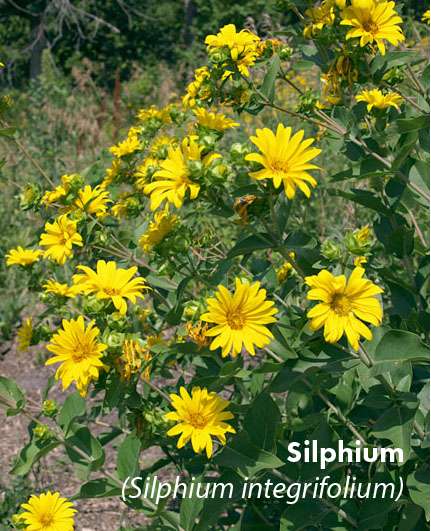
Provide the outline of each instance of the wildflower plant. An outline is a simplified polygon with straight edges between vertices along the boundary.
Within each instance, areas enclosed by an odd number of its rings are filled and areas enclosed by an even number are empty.
[[[266,38],[229,23],[205,39],[208,62],[198,68],[177,102],[139,110],[135,122],[109,150],[112,159],[107,169],[60,176],[45,174],[42,161],[35,164],[45,180],[43,192],[33,182],[23,183],[20,195],[23,210],[34,209],[41,221],[29,248],[7,249],[4,259],[9,269],[19,268],[31,293],[39,294],[44,310],[35,310],[18,332],[20,356],[29,356],[33,345],[45,342],[62,388],[77,388],[57,407],[47,408],[51,384],[47,388],[38,414],[26,410],[25,396],[14,381],[0,376],[0,403],[10,415],[24,413],[44,436],[32,434],[10,473],[24,474],[51,450],[61,445],[84,480],[72,499],[120,496],[123,483],[130,477],[154,478],[159,468],[189,484],[198,476],[205,482],[230,482],[238,494],[246,477],[256,482],[306,482],[325,475],[345,486],[353,475],[359,481],[404,483],[401,500],[315,497],[308,493],[294,507],[277,498],[183,498],[173,505],[145,496],[128,498],[127,506],[155,520],[154,529],[206,530],[227,527],[234,529],[424,529],[429,516],[426,489],[429,443],[428,298],[429,104],[429,62],[421,42],[405,48],[407,29],[426,25],[407,20],[399,4],[374,0],[327,0],[315,5],[279,0],[280,9],[292,11],[297,23]],[[304,444],[312,439],[326,447],[401,448],[405,459],[396,463],[331,463],[324,471],[318,462],[288,462],[288,443]],[[75,509],[58,494],[33,497],[12,525],[37,524],[49,516],[69,530]],[[93,430],[93,400],[99,401],[98,416],[115,411],[119,418],[102,437]],[[325,204],[335,217],[348,210],[338,231],[322,215]],[[22,148],[12,127],[2,116],[2,137]],[[145,450],[154,445],[164,454],[155,465],[146,461]],[[115,458],[104,443],[116,439]],[[309,92],[305,71],[317,82]],[[113,474],[104,463],[117,463]]]

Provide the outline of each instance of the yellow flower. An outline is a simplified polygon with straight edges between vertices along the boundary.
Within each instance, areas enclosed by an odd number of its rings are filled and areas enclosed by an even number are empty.
[[[274,186],[278,189],[283,181],[286,195],[289,199],[293,199],[297,187],[308,197],[310,197],[309,185],[315,187],[317,183],[307,170],[320,168],[308,162],[322,152],[319,148],[309,148],[315,139],[309,139],[302,141],[304,134],[303,129],[291,137],[292,128],[279,124],[275,135],[270,129],[266,128],[256,130],[256,137],[251,137],[252,142],[260,149],[263,155],[253,153],[246,155],[245,159],[263,164],[264,168],[249,175],[255,179],[260,180],[267,178],[273,179]]]
[[[162,124],[168,124],[173,123],[169,112],[169,108],[159,109],[156,105],[152,105],[149,109],[143,109],[139,110],[137,117],[141,122],[145,122],[151,119],[156,119],[160,120]]]
[[[402,19],[394,9],[395,2],[372,0],[352,0],[352,5],[347,8],[343,11],[341,25],[353,26],[346,35],[346,40],[353,38],[360,38],[360,47],[375,43],[383,56],[386,52],[384,41],[386,41],[398,48],[400,42],[405,40],[402,30],[398,25],[403,22]]]
[[[138,201],[135,197],[131,196],[127,193],[117,195],[121,199],[112,207],[111,212],[114,217],[118,217],[119,220],[123,217],[127,218],[130,214],[134,212],[139,205]]]
[[[216,50],[227,48],[230,53],[230,57],[234,63],[236,63],[238,69],[241,74],[248,76],[249,74],[247,66],[253,66],[258,55],[257,45],[261,39],[248,30],[244,29],[237,33],[236,28],[234,24],[229,24],[221,28],[217,35],[208,35],[205,40],[205,44],[207,44],[207,48],[210,53]],[[227,70],[223,77],[227,77],[233,73]]]
[[[188,336],[194,340],[199,346],[199,351],[203,346],[207,346],[210,344],[210,340],[206,337],[206,333],[208,330],[208,322],[203,327],[201,322],[199,321],[194,327],[191,322],[186,322],[186,329]]]
[[[175,410],[166,414],[166,419],[181,422],[167,432],[167,436],[175,436],[181,434],[178,440],[177,447],[182,448],[191,440],[194,452],[197,453],[205,449],[208,458],[210,458],[213,452],[213,444],[211,436],[217,437],[224,446],[226,443],[226,433],[236,433],[234,429],[224,421],[234,418],[233,414],[223,410],[231,403],[228,401],[223,401],[221,397],[217,396],[215,392],[208,393],[206,388],[202,389],[198,387],[192,388],[192,397],[183,386],[180,389],[180,395],[171,394],[172,401],[172,405]]]
[[[78,209],[89,214],[95,214],[98,218],[107,216],[107,203],[112,202],[108,197],[110,192],[104,191],[101,186],[97,186],[93,189],[88,185],[78,192],[78,196],[74,204],[64,210],[67,213],[74,211]]]
[[[84,398],[87,393],[87,389],[90,382],[98,380],[100,371],[103,368],[108,369],[101,360],[103,353],[107,348],[105,344],[96,342],[96,338],[99,334],[99,329],[94,326],[95,321],[90,322],[87,328],[85,328],[83,316],[78,316],[77,320],[72,319],[68,321],[64,318],[62,322],[63,329],[58,330],[53,336],[46,349],[56,355],[46,362],[46,366],[56,363],[61,362],[55,376],[56,379],[62,379],[63,391],[70,386],[72,382],[76,382],[77,389]]]
[[[76,509],[72,509],[73,503],[69,502],[64,498],[60,498],[59,492],[52,494],[49,490],[46,494],[42,494],[38,497],[32,494],[27,504],[26,502],[20,506],[27,511],[20,514],[20,519],[24,520],[27,530],[36,531],[73,531],[74,527],[74,521],[73,517],[76,513]]]
[[[149,253],[153,247],[160,243],[165,236],[173,229],[179,219],[177,215],[169,215],[168,204],[164,211],[155,212],[154,221],[151,221],[146,233],[140,237],[139,243],[142,247],[143,253]]]
[[[358,342],[361,335],[368,340],[372,340],[372,333],[363,321],[379,326],[382,320],[382,311],[379,301],[374,296],[384,291],[369,280],[361,278],[366,270],[360,267],[355,267],[346,286],[346,277],[342,275],[335,277],[325,269],[317,275],[310,276],[305,278],[306,284],[312,288],[307,295],[308,299],[322,301],[307,313],[307,317],[313,318],[309,325],[310,330],[315,331],[324,326],[324,337],[327,342],[335,343],[346,333],[347,338],[354,350],[358,351]]]
[[[195,73],[195,79],[187,86],[186,93],[182,100],[183,106],[187,108],[195,106],[196,102],[196,99],[206,99],[211,94],[206,94],[204,98],[200,91],[203,83],[208,80],[211,74],[207,67],[203,67],[196,70]]]
[[[368,225],[366,225],[358,232],[357,237],[360,242],[366,243],[370,237],[371,233],[371,232]]]
[[[73,276],[73,280],[74,284],[82,287],[84,295],[96,292],[96,299],[111,299],[116,309],[123,315],[127,312],[127,304],[124,298],[131,300],[133,304],[136,304],[136,297],[144,298],[141,291],[151,289],[145,284],[145,280],[141,277],[132,278],[137,271],[137,267],[132,267],[126,270],[121,268],[117,269],[116,263],[112,261],[106,262],[100,259],[97,263],[97,272],[86,266],[78,265],[77,269],[82,270],[85,274],[77,274]]]
[[[138,150],[141,150],[140,144],[140,140],[136,134],[131,134],[125,141],[119,142],[118,146],[114,146],[109,149],[113,154],[119,158],[126,156],[133,153]]]
[[[354,261],[354,265],[355,267],[359,267],[363,264],[367,263],[367,258],[364,256],[358,256]]]
[[[310,18],[305,21],[306,26],[303,31],[303,36],[309,39],[320,32],[324,26],[333,26],[335,18],[335,9],[331,0],[324,0],[319,7],[311,7],[304,12]]]
[[[80,286],[68,286],[67,284],[63,284],[49,278],[46,283],[43,287],[46,293],[52,293],[59,296],[63,297],[74,298],[76,294],[81,292]]]
[[[367,103],[367,110],[371,111],[373,107],[380,109],[385,109],[392,106],[398,109],[399,105],[402,101],[402,97],[397,94],[393,93],[388,93],[385,95],[378,89],[374,89],[369,91],[363,91],[355,97],[358,102],[363,101]]]
[[[52,223],[47,222],[44,227],[45,233],[41,234],[39,245],[46,247],[43,258],[49,257],[56,261],[61,265],[64,265],[67,257],[71,258],[73,256],[72,247],[73,245],[82,246],[83,244],[82,238],[76,231],[77,221],[72,221],[68,220],[67,215],[62,215]]]
[[[232,352],[232,357],[236,357],[241,351],[243,346],[253,357],[255,353],[254,345],[261,348],[269,344],[273,335],[265,325],[277,321],[273,316],[278,310],[273,308],[274,302],[266,300],[266,289],[260,289],[260,282],[255,282],[251,287],[249,282],[241,283],[241,279],[235,278],[236,290],[233,295],[223,286],[219,284],[216,294],[217,299],[211,298],[207,299],[208,311],[199,318],[204,321],[217,324],[206,332],[206,336],[215,337],[210,347],[210,351],[222,347],[222,356],[225,357]]]
[[[126,380],[128,386],[130,382],[130,375],[138,372],[145,363],[152,360],[152,357],[147,348],[141,348],[138,341],[125,339],[122,348],[122,354],[116,362],[117,367],[120,373],[120,377],[121,381]],[[141,375],[148,380],[150,376],[150,368],[146,367]]]
[[[136,170],[133,175],[136,179],[135,184],[138,188],[142,188],[148,183],[147,178],[148,169],[152,168],[153,170],[159,168],[159,161],[158,157],[151,156],[143,160],[141,164],[136,166]]]
[[[144,187],[144,193],[148,195],[151,194],[151,208],[154,212],[164,200],[174,204],[176,208],[180,208],[187,192],[190,191],[190,199],[194,199],[198,196],[200,189],[200,185],[194,182],[189,179],[190,173],[188,166],[189,161],[194,160],[201,160],[201,153],[206,148],[203,146],[199,147],[195,140],[196,137],[184,138],[181,147],[176,148],[170,147],[167,159],[160,163],[161,169],[154,174],[154,181]],[[218,154],[208,154],[201,161],[206,165],[208,164],[221,155]]]
[[[198,120],[199,125],[212,129],[219,131],[223,131],[229,128],[234,128],[240,125],[221,113],[214,114],[216,113],[206,111],[206,109],[202,108],[198,108],[192,111],[196,116]]]
[[[150,153],[154,154],[161,158],[166,158],[167,151],[170,146],[175,146],[178,142],[177,138],[171,138],[166,134],[161,134],[151,143],[150,148]]]
[[[100,186],[103,190],[104,189],[113,182],[115,178],[122,169],[122,163],[121,159],[114,159],[111,168],[106,169],[107,174]]]
[[[76,173],[71,175],[64,175],[61,177],[62,185],[58,186],[52,191],[46,191],[44,195],[41,200],[41,204],[45,204],[47,208],[49,205],[58,201],[64,197],[70,189],[72,180],[76,177]]]
[[[33,318],[28,318],[23,326],[17,331],[18,343],[18,352],[25,351],[27,354],[33,335]]]
[[[426,22],[429,26],[430,24],[430,10],[426,10],[422,16],[421,21]]]
[[[278,271],[277,269],[277,274],[278,280],[280,284],[285,280],[289,272],[289,271],[293,269],[293,266],[288,262],[284,262],[282,266]],[[296,253],[293,252],[289,253],[289,257],[293,260],[295,259],[295,254]]]
[[[5,262],[7,266],[16,265],[26,266],[34,263],[39,261],[39,257],[43,252],[40,250],[23,249],[20,245],[17,249],[10,249],[8,254],[4,256],[9,259]]]

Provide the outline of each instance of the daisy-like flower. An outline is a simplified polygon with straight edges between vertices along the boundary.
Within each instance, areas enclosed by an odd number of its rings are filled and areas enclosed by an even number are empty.
[[[72,221],[67,218],[67,215],[62,215],[55,220],[52,224],[48,222],[45,225],[44,229],[46,232],[41,234],[41,238],[39,244],[46,249],[44,253],[43,258],[49,257],[57,262],[61,265],[64,265],[67,257],[73,257],[72,247],[73,245],[82,246],[83,243],[81,235],[77,233],[76,227],[77,225],[77,221]]]
[[[334,23],[335,17],[334,1],[330,0],[324,0],[320,6],[308,8],[304,13],[310,18],[304,22],[306,25],[303,31],[303,36],[310,39],[321,31],[324,26],[332,27]]]
[[[131,215],[136,214],[139,206],[139,202],[136,198],[132,196],[127,193],[118,194],[119,200],[114,206],[112,206],[111,212],[114,217],[121,219],[122,217],[127,218]]]
[[[140,141],[136,133],[131,133],[125,141],[119,142],[118,146],[113,146],[109,149],[116,157],[120,158],[128,155],[133,153],[138,150],[141,150]]]
[[[421,21],[426,22],[429,26],[430,24],[430,10],[426,10],[422,16]]]
[[[27,526],[26,529],[29,531],[73,531],[74,527],[74,520],[73,518],[77,511],[73,508],[73,503],[69,502],[64,498],[60,498],[59,492],[52,494],[49,490],[46,494],[42,494],[38,497],[34,495],[31,496],[27,503],[20,505],[26,512],[20,514],[20,519],[24,521]]]
[[[277,313],[277,309],[273,308],[274,302],[266,299],[266,289],[260,289],[260,282],[255,282],[251,287],[249,282],[241,283],[241,279],[235,278],[236,289],[233,295],[223,286],[219,284],[216,294],[217,299],[211,298],[207,299],[208,311],[201,316],[200,320],[216,324],[205,333],[210,337],[218,336],[211,343],[210,351],[222,347],[222,356],[226,357],[230,352],[234,358],[241,352],[243,346],[253,357],[255,353],[254,346],[261,348],[270,343],[274,336],[265,325],[275,322],[276,318],[272,316]]]
[[[313,143],[315,139],[307,139],[303,141],[304,131],[302,130],[291,136],[292,131],[290,127],[285,128],[282,124],[278,124],[276,135],[268,128],[256,130],[256,137],[251,137],[252,142],[258,147],[263,154],[253,153],[246,155],[245,160],[259,162],[264,168],[258,171],[250,173],[250,176],[257,180],[268,179],[273,179],[274,186],[278,189],[282,182],[288,199],[293,199],[297,187],[308,197],[310,197],[309,185],[315,187],[317,183],[307,170],[315,169],[322,170],[309,162],[320,153],[321,149],[308,147]]]
[[[167,436],[175,436],[181,434],[178,440],[177,447],[182,449],[191,439],[193,450],[197,453],[205,449],[209,460],[213,452],[213,444],[211,436],[217,437],[224,446],[226,443],[226,433],[236,433],[234,428],[224,421],[234,418],[233,414],[223,410],[231,403],[228,401],[223,401],[221,397],[217,396],[215,392],[208,393],[206,388],[193,387],[191,397],[184,387],[180,387],[180,396],[171,393],[172,405],[176,411],[166,413],[166,419],[181,422],[167,432]]]
[[[70,386],[72,382],[76,382],[76,386],[82,397],[86,396],[89,383],[98,380],[100,371],[103,368],[108,369],[101,360],[104,351],[108,348],[105,344],[97,342],[96,339],[100,332],[98,328],[94,326],[95,321],[90,322],[87,328],[85,328],[83,316],[78,316],[77,320],[72,319],[68,321],[64,318],[62,322],[63,329],[58,330],[53,336],[46,349],[56,355],[45,362],[47,366],[55,363],[62,362],[56,373],[55,379],[62,379],[63,391]]]
[[[205,44],[207,44],[207,48],[210,53],[215,50],[219,50],[224,48],[228,49],[231,60],[236,64],[238,69],[241,74],[248,76],[249,72],[247,67],[255,64],[255,60],[259,53],[257,49],[257,45],[261,39],[249,30],[243,29],[237,33],[236,28],[234,24],[229,24],[221,28],[217,35],[208,35],[205,40]],[[226,71],[223,77],[228,77],[233,72]]]
[[[27,318],[26,323],[17,331],[18,345],[18,352],[25,351],[27,354],[32,339],[34,330],[33,325],[33,318]]]
[[[209,112],[203,108],[198,108],[193,110],[193,112],[196,116],[200,126],[219,131],[223,131],[230,128],[234,128],[240,125],[221,113],[217,113]]]
[[[347,33],[346,40],[353,38],[359,38],[360,46],[363,47],[369,44],[373,45],[375,42],[382,55],[385,55],[386,51],[384,40],[397,47],[405,38],[402,29],[397,25],[403,22],[403,20],[394,9],[395,2],[391,1],[365,0],[352,0],[352,4],[343,11],[341,25],[353,26]]]
[[[41,200],[41,204],[45,204],[47,208],[51,204],[56,202],[65,197],[67,193],[71,187],[71,183],[76,176],[76,173],[71,175],[63,175],[61,178],[62,184],[56,187],[55,190],[50,191],[46,191],[44,195]]]
[[[382,293],[382,289],[363,277],[365,270],[361,267],[355,267],[346,286],[346,277],[342,275],[335,277],[327,270],[323,270],[317,275],[306,277],[305,282],[311,288],[307,295],[307,299],[322,301],[307,313],[307,317],[312,319],[309,325],[310,330],[315,331],[324,326],[324,339],[330,343],[336,343],[346,332],[347,339],[354,350],[358,351],[358,343],[361,335],[368,340],[372,340],[372,334],[370,330],[362,321],[379,326],[382,320],[382,310],[379,302],[375,295]]]
[[[165,210],[156,212],[154,216],[154,222],[151,221],[146,233],[140,237],[139,243],[142,247],[144,253],[149,253],[153,247],[160,243],[165,236],[174,228],[179,219],[177,215],[169,215],[168,204],[165,209]]]
[[[106,262],[100,259],[97,263],[97,272],[86,266],[78,265],[77,269],[81,270],[85,273],[74,275],[72,279],[75,285],[81,287],[84,294],[96,293],[96,299],[111,299],[116,309],[123,315],[127,312],[127,305],[125,298],[130,299],[134,305],[136,302],[136,297],[144,298],[141,291],[150,289],[146,284],[144,279],[141,277],[132,278],[137,271],[137,267],[132,267],[128,269],[117,268],[115,261]]]
[[[88,185],[78,191],[78,196],[74,204],[64,210],[65,213],[69,213],[78,209],[89,214],[93,214],[97,217],[101,218],[106,217],[108,208],[107,203],[113,202],[109,198],[109,192],[105,190],[99,185],[93,189]]]
[[[198,196],[200,189],[200,185],[194,182],[189,178],[190,174],[188,166],[189,161],[194,160],[201,160],[206,165],[210,164],[213,160],[222,156],[215,153],[206,155],[202,160],[201,155],[205,147],[197,144],[194,137],[186,138],[183,141],[181,147],[174,148],[169,146],[168,158],[164,161],[160,163],[161,169],[154,174],[154,181],[144,187],[144,193],[150,195],[151,207],[153,211],[157,209],[164,200],[174,204],[176,208],[180,208],[188,190],[190,194],[190,199],[194,199]]]
[[[165,134],[161,134],[151,143],[150,148],[150,152],[158,157],[162,158],[166,158],[168,151],[170,146],[175,146],[178,141],[176,137],[172,138]]]
[[[139,188],[143,188],[148,182],[147,176],[148,174],[148,170],[151,170],[152,175],[159,167],[159,161],[158,157],[150,156],[143,160],[141,164],[136,166],[136,170],[133,176],[136,180],[135,181],[135,185]]]
[[[20,245],[17,249],[10,249],[8,254],[4,255],[7,259],[6,264],[7,266],[16,265],[27,266],[39,261],[39,257],[43,252],[40,250],[23,249]]]
[[[183,106],[187,108],[196,106],[196,99],[206,99],[204,95],[200,94],[201,89],[204,82],[209,79],[211,74],[209,69],[206,67],[201,67],[195,71],[195,79],[188,85],[186,91],[186,95],[182,99]]]
[[[165,108],[159,110],[156,105],[152,105],[149,109],[140,109],[138,113],[137,118],[142,122],[146,122],[151,119],[155,119],[159,120],[163,124],[168,124],[172,123],[172,119],[169,111],[169,107]]]
[[[106,169],[107,174],[104,179],[100,186],[102,190],[103,189],[104,189],[111,184],[112,184],[119,173],[123,168],[121,159],[113,159],[111,168]]]
[[[358,95],[356,96],[356,100],[359,102],[363,101],[367,103],[367,110],[371,111],[374,107],[380,109],[385,109],[391,106],[397,109],[399,108],[399,104],[403,101],[403,98],[399,95],[395,93],[388,93],[384,95],[379,89],[375,89],[368,91],[363,91]]]
[[[80,293],[81,289],[79,286],[68,286],[68,284],[63,284],[49,278],[46,283],[43,287],[46,293],[52,293],[59,296],[63,297],[74,298],[77,293]]]

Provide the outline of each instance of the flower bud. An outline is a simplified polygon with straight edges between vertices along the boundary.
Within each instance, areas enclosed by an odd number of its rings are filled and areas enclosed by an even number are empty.
[[[128,323],[128,319],[126,315],[122,316],[117,312],[116,313],[107,315],[107,323],[110,328],[117,331],[120,331],[126,327]]]
[[[55,401],[48,399],[43,402],[43,411],[46,416],[51,417],[55,417],[59,410],[59,406]]]
[[[291,57],[293,53],[293,49],[289,46],[286,44],[285,44],[278,50],[278,54],[280,57],[280,59],[284,60],[289,58]]]
[[[51,432],[48,426],[46,425],[37,425],[33,430],[33,435],[37,440],[41,441],[45,441],[51,437]]]
[[[335,243],[331,240],[327,240],[322,244],[321,249],[321,254],[327,259],[333,261],[340,260],[342,256],[342,249],[340,245]]]
[[[23,187],[22,187],[19,194],[20,206],[22,210],[26,211],[37,206],[42,196],[42,192],[41,188],[38,184],[32,183],[28,183]]]
[[[239,165],[245,164],[245,156],[251,152],[250,146],[247,141],[243,143],[234,143],[232,146],[229,154],[233,162]]]

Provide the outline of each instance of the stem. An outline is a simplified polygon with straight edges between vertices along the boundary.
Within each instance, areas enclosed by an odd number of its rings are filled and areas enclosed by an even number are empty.
[[[160,395],[161,397],[169,403],[173,402],[172,401],[168,395],[167,395],[160,389],[154,384],[145,378],[141,375],[140,380],[150,388]]]
[[[53,188],[55,188],[55,184],[34,158],[33,157],[20,142],[16,139],[12,139],[16,146],[23,152],[25,156],[27,156],[34,166],[38,169],[41,174],[49,183]]]

